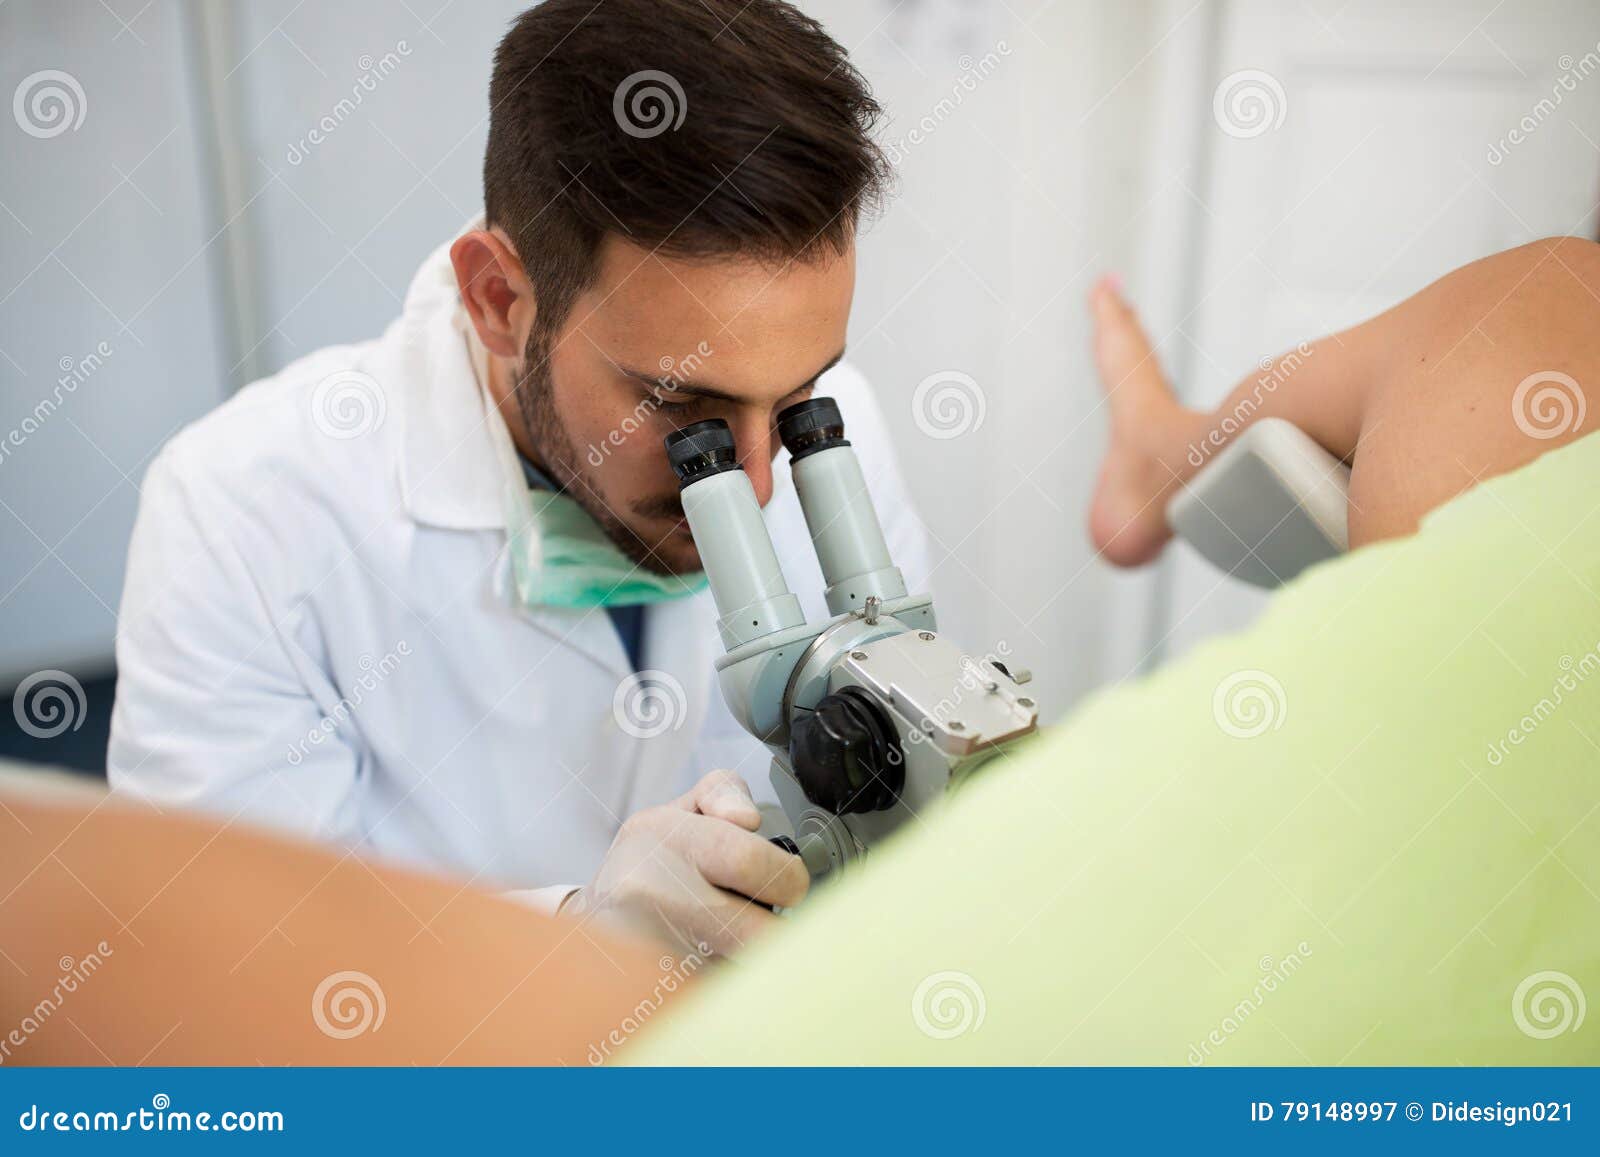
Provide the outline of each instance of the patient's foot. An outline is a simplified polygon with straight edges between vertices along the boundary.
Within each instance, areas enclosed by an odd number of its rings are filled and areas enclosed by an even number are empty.
[[[1187,459],[1191,440],[1203,433],[1204,415],[1181,407],[1163,376],[1152,347],[1132,309],[1122,299],[1112,278],[1098,281],[1089,298],[1095,327],[1095,355],[1110,412],[1110,440],[1089,513],[1089,531],[1095,550],[1118,566],[1137,566],[1156,558],[1171,535],[1164,516],[1166,503],[1177,486],[1194,471]]]

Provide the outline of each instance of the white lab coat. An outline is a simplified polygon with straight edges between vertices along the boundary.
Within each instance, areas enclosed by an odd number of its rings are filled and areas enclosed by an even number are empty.
[[[501,471],[456,313],[460,307],[446,245],[429,257],[411,287],[401,318],[377,341],[322,350],[251,386],[173,438],[149,469],[130,551],[117,643],[119,682],[108,761],[112,787],[166,804],[193,806],[389,858],[465,874],[490,887],[543,889],[548,904],[593,873],[624,817],[682,793],[709,769],[733,768],[770,800],[765,750],[736,726],[713,682],[713,661],[720,652],[710,592],[648,609],[641,666],[661,672],[673,727],[621,726],[614,699],[633,671],[605,612],[517,608],[509,589]],[[907,498],[881,417],[860,374],[843,365],[825,375],[818,392],[838,398],[897,561],[913,590],[925,589],[929,568],[924,533]],[[787,578],[812,617],[824,616],[820,576],[783,454],[766,518]]]

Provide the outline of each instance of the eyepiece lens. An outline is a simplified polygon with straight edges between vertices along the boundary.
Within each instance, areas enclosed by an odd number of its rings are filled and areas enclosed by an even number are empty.
[[[670,463],[682,486],[715,473],[738,468],[735,440],[727,423],[721,419],[710,419],[686,426],[666,436],[664,443]]]
[[[820,450],[850,444],[844,437],[844,422],[836,401],[829,397],[815,397],[791,406],[780,412],[776,422],[779,435],[793,461]]]

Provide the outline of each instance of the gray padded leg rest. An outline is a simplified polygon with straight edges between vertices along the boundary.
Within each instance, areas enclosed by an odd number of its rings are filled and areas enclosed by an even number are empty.
[[[1349,468],[1291,423],[1271,418],[1257,421],[1232,440],[1214,460],[1203,467],[1168,505],[1166,518],[1173,531],[1219,568],[1257,586],[1274,587],[1290,580],[1307,567],[1348,550],[1348,508]]]

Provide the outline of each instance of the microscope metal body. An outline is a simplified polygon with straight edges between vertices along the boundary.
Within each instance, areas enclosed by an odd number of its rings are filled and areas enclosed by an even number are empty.
[[[749,479],[738,465],[731,433],[721,420],[696,423],[667,437],[667,451],[682,484],[682,500],[717,607],[719,631],[726,650],[716,663],[721,693],[737,721],[772,750],[772,785],[793,828],[792,848],[816,878],[850,863],[962,782],[974,769],[1037,728],[1038,712],[1027,673],[990,656],[973,657],[939,633],[931,597],[907,593],[900,571],[892,562],[854,450],[844,438],[843,422],[832,399],[814,398],[781,412],[777,428],[790,454],[794,482],[824,579],[828,621],[808,623],[779,566]]]

